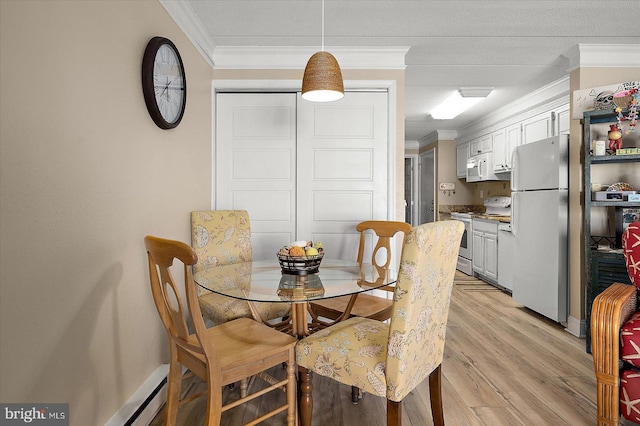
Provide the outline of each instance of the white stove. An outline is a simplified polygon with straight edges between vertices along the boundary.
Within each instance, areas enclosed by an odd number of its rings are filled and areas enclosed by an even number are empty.
[[[472,217],[470,213],[452,213],[451,216],[452,219],[461,221],[465,227],[460,244],[459,253],[457,264],[457,269],[469,275],[473,275],[472,260]]]

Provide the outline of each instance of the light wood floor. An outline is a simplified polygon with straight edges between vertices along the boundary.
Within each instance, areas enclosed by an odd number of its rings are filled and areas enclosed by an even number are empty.
[[[568,334],[561,326],[542,317],[514,302],[510,296],[491,286],[460,274],[454,288],[449,316],[442,381],[445,422],[449,425],[525,426],[554,425],[592,425],[596,423],[595,386],[592,358],[585,350],[585,341]],[[313,424],[321,426],[384,425],[386,404],[382,398],[368,395],[356,406],[350,402],[350,388],[314,374],[314,401]],[[427,380],[403,400],[404,425],[432,425]],[[276,394],[236,408],[223,414],[222,425],[238,425],[253,419],[256,412],[266,413],[285,396]],[[180,408],[178,425],[198,425],[204,422],[205,399],[201,398]],[[201,381],[186,379],[183,389],[186,394],[203,389]],[[239,390],[224,389],[225,399],[232,400],[237,397]],[[264,425],[282,425],[285,421],[284,416],[265,421]],[[150,425],[163,425],[164,415],[163,409]],[[253,386],[262,386],[258,379]],[[274,374],[285,374],[276,370]]]

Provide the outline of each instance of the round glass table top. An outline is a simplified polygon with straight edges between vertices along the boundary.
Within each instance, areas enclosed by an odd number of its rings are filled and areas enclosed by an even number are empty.
[[[292,275],[283,273],[277,261],[253,261],[207,268],[193,273],[194,281],[203,289],[234,298],[258,302],[302,302],[349,295],[371,290],[396,283],[397,271],[389,269],[378,268],[370,264],[359,265],[355,262],[330,259],[323,259],[318,273],[304,275]]]

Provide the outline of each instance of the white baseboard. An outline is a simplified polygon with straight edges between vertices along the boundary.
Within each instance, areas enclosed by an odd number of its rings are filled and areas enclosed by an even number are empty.
[[[569,316],[565,330],[571,334],[579,338],[586,338],[586,322],[584,319],[582,320]]]
[[[159,411],[166,400],[166,396],[167,388],[165,379],[167,378],[169,370],[169,364],[163,364],[156,369],[143,384],[129,399],[112,417],[104,426],[141,425],[147,426],[153,419]]]

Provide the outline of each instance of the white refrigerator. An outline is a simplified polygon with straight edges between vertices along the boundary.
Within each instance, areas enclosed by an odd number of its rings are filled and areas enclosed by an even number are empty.
[[[514,152],[511,186],[512,194],[512,231],[515,243],[514,258],[514,272],[512,296],[514,300],[535,311],[557,322],[565,324],[567,320],[568,306],[568,135],[560,135],[517,147]]]

